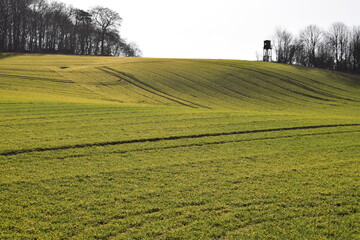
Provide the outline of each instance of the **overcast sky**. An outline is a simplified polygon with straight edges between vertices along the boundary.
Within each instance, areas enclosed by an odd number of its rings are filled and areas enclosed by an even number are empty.
[[[109,8],[118,12],[123,19],[120,31],[123,38],[137,43],[142,51],[144,57],[179,58],[199,58],[256,60],[255,51],[262,52],[263,40],[272,38],[276,27],[282,27],[296,34],[309,24],[315,24],[326,30],[333,22],[341,21],[349,26],[360,25],[360,0],[304,0],[300,1],[282,0],[265,1],[261,0],[250,0],[246,1],[236,0],[102,0],[58,0],[73,6],[86,10],[99,5]]]

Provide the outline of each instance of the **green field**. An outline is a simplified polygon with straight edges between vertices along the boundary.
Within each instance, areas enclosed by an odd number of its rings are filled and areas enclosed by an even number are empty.
[[[360,75],[269,63],[244,61],[218,60],[125,58],[46,55],[25,55],[1,54],[0,59],[0,239],[331,239],[360,239]]]

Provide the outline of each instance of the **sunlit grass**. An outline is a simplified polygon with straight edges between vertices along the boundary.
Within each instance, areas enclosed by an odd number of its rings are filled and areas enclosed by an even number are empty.
[[[275,64],[242,61],[174,59],[151,59],[39,55],[11,55],[0,60],[0,238],[6,239],[359,239],[359,229],[360,89],[360,76],[354,75]]]

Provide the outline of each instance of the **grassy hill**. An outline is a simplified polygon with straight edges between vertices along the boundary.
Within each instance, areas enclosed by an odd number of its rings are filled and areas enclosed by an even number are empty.
[[[218,60],[122,58],[49,55],[25,55],[1,54],[0,59],[0,172],[0,239],[250,239],[355,239],[359,237],[359,217],[360,103],[360,75],[260,62]]]
[[[181,106],[194,108],[252,110],[281,109],[299,108],[306,109],[318,109],[331,108],[348,104],[359,106],[360,98],[359,94],[360,82],[360,76],[278,64],[258,62],[218,60],[160,59],[96,57],[45,55],[24,55],[26,56],[9,57],[1,60],[1,92],[4,99],[18,99],[21,94],[21,99],[62,101],[75,102],[111,102],[129,104],[139,104]]]

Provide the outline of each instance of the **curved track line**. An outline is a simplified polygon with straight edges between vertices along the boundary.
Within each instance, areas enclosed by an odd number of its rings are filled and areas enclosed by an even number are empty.
[[[167,83],[161,82],[161,84],[165,86],[182,94],[184,94],[188,95],[188,92],[184,91],[182,91],[171,84],[168,83],[173,82],[174,82],[174,79],[172,79],[162,73],[164,72],[173,74],[173,72],[168,72],[161,68],[157,68],[155,72],[154,70],[150,71],[149,69],[142,69],[142,70],[158,76],[167,81]],[[188,87],[191,89],[196,89],[199,93],[199,89],[192,87],[188,84],[184,82],[179,83],[184,86]],[[209,100],[210,99],[207,99],[207,103],[211,103],[209,104],[212,105],[219,106],[219,104]],[[192,104],[196,104],[195,103],[187,100],[182,99],[184,101],[186,101]],[[210,107],[202,105],[199,106],[201,106],[204,108],[211,109]],[[182,76],[187,82],[189,82],[189,79]],[[189,96],[195,97],[197,97],[193,95],[191,95]],[[181,99],[181,98],[176,97],[179,99]],[[199,85],[201,86],[201,82]]]
[[[358,100],[340,97],[335,95],[331,93],[330,94],[323,90],[308,84],[303,83],[300,81],[296,79],[286,76],[275,71],[274,71],[262,69],[262,71],[253,69],[254,68],[236,66],[232,65],[213,62],[209,61],[208,63],[213,63],[211,64],[225,66],[234,68],[241,69],[258,73],[268,77],[277,77],[288,84],[304,89],[312,93],[318,94],[324,96],[332,98],[345,100],[359,102]],[[328,102],[331,101],[331,100],[316,96],[306,93],[288,89],[281,87],[283,89],[291,92],[298,95],[302,95],[302,96],[319,100]],[[313,79],[309,78],[305,77],[311,80],[311,81],[319,83],[334,88],[333,86],[326,84],[323,83]],[[285,76],[288,79],[284,79]]]
[[[28,80],[46,81],[51,82],[64,83],[68,83],[73,84],[74,82],[70,80],[56,79],[40,77],[24,76],[21,75],[7,74],[0,73],[0,77],[18,78]]]
[[[336,125],[326,125],[306,126],[294,127],[282,128],[266,129],[254,130],[240,131],[220,133],[212,133],[193,135],[174,136],[168,137],[164,137],[141,139],[126,140],[120,141],[102,142],[94,143],[80,144],[65,146],[54,147],[44,148],[24,149],[15,151],[9,151],[1,153],[0,152],[0,156],[9,156],[21,154],[25,153],[40,152],[61,150],[74,149],[90,147],[105,146],[117,145],[137,143],[154,142],[175,140],[188,139],[192,139],[208,137],[226,136],[233,135],[239,135],[255,133],[274,132],[284,131],[313,129],[326,128],[346,127],[351,126],[360,126],[360,124],[338,124]]]
[[[258,76],[255,77],[259,80],[269,86],[261,85],[260,85],[241,77],[237,74],[232,74],[228,72],[224,71],[219,71],[218,69],[218,72],[222,73],[239,80],[245,82],[246,84],[250,84],[254,86],[260,90],[251,90],[251,91],[257,94],[261,93],[260,94],[264,93],[260,89],[264,89],[270,92],[276,93],[295,99],[294,101],[291,101],[292,104],[301,105],[298,101],[305,102],[309,102],[308,100],[304,99],[302,94],[300,94],[297,92],[293,92],[292,90],[280,85],[273,81],[268,80],[269,78]],[[214,65],[225,66],[231,68],[232,66],[218,64],[214,64]],[[233,68],[245,70],[250,71],[246,69],[238,67],[233,67]],[[272,96],[267,95],[267,98],[271,98],[276,99]],[[276,90],[271,87],[275,87],[280,89],[282,90]],[[247,75],[251,75],[250,73],[246,73]],[[259,100],[263,101],[267,100],[263,100],[259,99]],[[290,102],[289,101],[288,98],[286,101]],[[267,76],[272,76],[270,75],[264,75]],[[246,72],[242,72],[243,74]],[[289,92],[291,93],[286,93]]]
[[[172,99],[175,99],[180,100],[189,104],[193,105],[195,105],[190,107],[193,107],[195,106],[209,109],[212,109],[208,107],[197,103],[196,103],[171,95],[154,87],[147,83],[137,78],[130,74],[124,73],[126,72],[121,72],[117,70],[108,67],[104,67],[106,68],[113,71],[114,72],[121,74],[126,77],[132,80],[149,88],[155,91],[165,95]],[[146,90],[145,88],[144,90]],[[148,89],[147,91],[149,91]]]
[[[190,102],[186,100],[178,98],[175,99],[175,97],[168,94],[159,90],[144,82],[126,73],[118,71],[114,69],[108,67],[105,67],[101,68],[97,68],[100,70],[106,73],[114,76],[126,81],[127,82],[139,88],[156,95],[169,100],[177,103],[181,105],[189,107],[194,108],[200,107],[209,109],[208,107],[195,103]],[[130,78],[133,81],[129,81]]]
[[[351,133],[360,132],[360,130],[356,131],[343,131],[331,132],[321,133],[301,134],[293,135],[279,136],[273,137],[255,138],[238,140],[222,141],[211,142],[205,143],[201,143],[185,144],[172,146],[160,147],[156,147],[140,149],[129,150],[117,151],[111,152],[114,153],[123,154],[131,152],[139,152],[143,151],[160,150],[175,149],[179,148],[196,147],[200,147],[212,145],[218,145],[232,143],[248,142],[257,141],[271,140],[284,139],[299,137],[317,136],[328,135],[336,134]],[[86,156],[84,155],[79,155],[82,156]],[[65,157],[68,158],[70,157]]]

